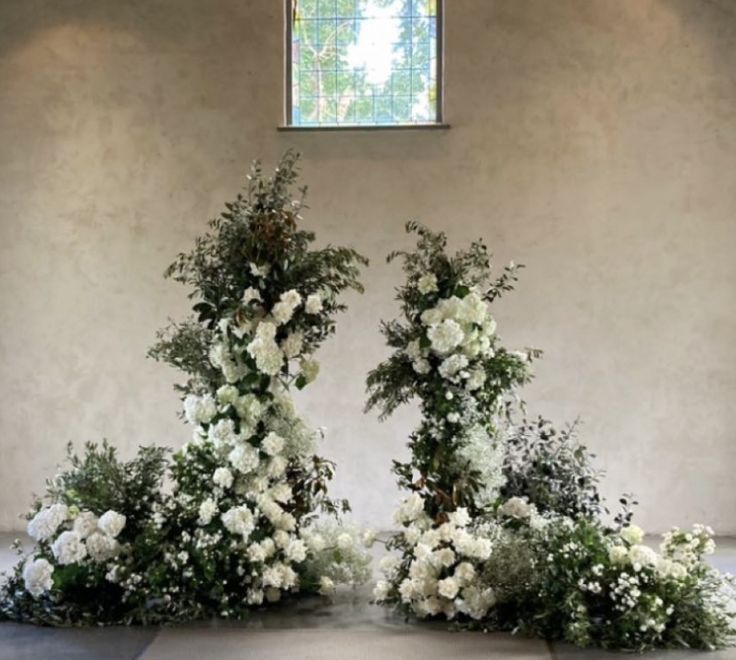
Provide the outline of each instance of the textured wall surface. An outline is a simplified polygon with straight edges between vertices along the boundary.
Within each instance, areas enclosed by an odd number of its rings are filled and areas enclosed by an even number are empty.
[[[334,339],[322,350],[323,374],[298,401],[312,423],[329,427],[323,452],[339,462],[335,493],[351,497],[358,519],[385,528],[398,495],[389,468],[416,419],[410,409],[384,424],[362,414],[364,374],[385,355],[376,322],[396,312],[391,293],[400,271],[384,263],[385,252],[404,244],[403,223],[412,217],[449,232],[455,245],[483,235],[501,262],[513,258],[528,265],[518,290],[495,310],[505,343],[545,348],[535,383],[524,393],[533,410],[559,421],[583,417],[583,435],[608,473],[606,492],[636,491],[642,503],[642,521],[653,530],[702,519],[724,532],[736,533],[736,446],[732,414],[736,389],[736,1],[721,0],[447,0],[446,110],[450,131],[278,133],[282,107],[282,2],[275,0],[1,0],[0,15],[0,355],[0,530],[20,527],[17,516],[62,458],[65,443],[108,437],[128,457],[140,442],[177,446],[189,435],[177,417],[172,370],[143,359],[157,327],[187,311],[184,289],[161,278],[161,271],[238,189],[249,160],[261,156],[269,166],[288,145],[305,153],[304,178],[313,190],[306,222],[325,240],[355,245],[373,259],[363,298],[355,295]]]

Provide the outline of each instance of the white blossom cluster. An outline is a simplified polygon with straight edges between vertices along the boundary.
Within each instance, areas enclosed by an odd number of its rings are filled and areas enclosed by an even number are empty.
[[[299,590],[304,574],[317,583],[315,589],[327,594],[336,583],[365,581],[364,558],[354,547],[358,541],[347,530],[334,537],[302,525],[294,514],[295,502],[288,470],[308,470],[317,436],[298,418],[287,390],[289,361],[298,359],[298,373],[303,385],[315,379],[319,365],[307,354],[302,327],[297,321],[322,312],[323,298],[314,292],[305,296],[294,289],[283,292],[270,310],[265,308],[258,288],[248,288],[243,295],[240,312],[218,324],[217,338],[210,353],[211,364],[222,372],[226,384],[215,391],[188,395],[184,401],[184,415],[193,428],[192,440],[182,449],[183,473],[200,475],[202,462],[217,466],[204,481],[184,488],[180,483],[173,499],[159,512],[160,524],[183,528],[182,544],[213,564],[226,552],[237,563],[237,575],[229,578],[235,591],[245,591],[248,605],[278,601],[284,592]],[[187,550],[172,551],[167,554],[168,567],[196,581]],[[227,616],[232,603],[223,602],[221,614]],[[254,265],[250,268],[265,277],[269,271]],[[164,596],[176,599],[175,585]],[[263,377],[268,376],[269,387],[263,388]],[[339,562],[333,552],[339,547],[341,554]],[[186,527],[194,519],[195,529]],[[323,572],[315,576],[315,565]]]
[[[392,591],[397,590],[401,602],[409,606],[419,618],[441,615],[453,620],[460,613],[477,620],[483,619],[496,602],[496,596],[492,587],[484,584],[479,578],[479,567],[490,558],[493,551],[492,530],[472,527],[470,516],[465,508],[459,508],[448,516],[448,522],[436,526],[424,512],[424,502],[415,492],[400,504],[395,519],[406,526],[401,533],[401,546],[409,555],[408,574],[403,572],[399,558],[388,556],[380,563],[385,578],[377,583],[374,590],[374,597],[379,603],[392,597]]]
[[[47,550],[46,556],[38,556],[38,550],[26,560],[22,573],[26,590],[34,597],[39,597],[51,589],[53,584],[54,567],[89,562],[101,564],[112,560],[122,552],[122,546],[117,538],[126,525],[126,516],[111,510],[98,517],[90,511],[80,511],[60,503],[55,503],[41,509],[29,521],[27,528],[28,535],[39,543],[38,549]]]

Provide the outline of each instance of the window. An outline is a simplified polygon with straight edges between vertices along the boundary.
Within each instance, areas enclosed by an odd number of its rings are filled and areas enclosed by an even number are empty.
[[[288,0],[287,5],[287,60],[286,121],[290,127],[388,127],[441,125],[442,65],[442,41],[441,0]]]

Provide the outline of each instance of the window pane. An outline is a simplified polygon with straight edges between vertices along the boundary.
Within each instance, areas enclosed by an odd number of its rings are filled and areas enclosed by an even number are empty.
[[[292,125],[388,125],[437,122],[437,65],[437,0],[294,0],[296,11],[292,26],[291,113]]]

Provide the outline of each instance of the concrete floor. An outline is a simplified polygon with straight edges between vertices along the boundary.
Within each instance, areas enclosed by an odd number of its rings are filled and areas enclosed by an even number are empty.
[[[256,613],[246,621],[236,622],[209,621],[166,628],[51,629],[0,622],[0,660],[265,660],[291,659],[298,660],[365,660],[383,658],[429,660],[511,658],[515,660],[593,658],[603,660],[621,655],[520,638],[505,634],[449,633],[439,624],[408,624],[385,609],[370,604],[370,586],[357,590],[341,590],[332,601],[320,598],[302,599]],[[736,648],[713,653],[683,652],[651,653],[646,657],[653,660],[665,657],[677,660],[696,657],[711,660],[736,660]],[[736,573],[736,539],[722,539],[712,563],[722,570]],[[0,533],[0,572],[12,565],[15,557],[7,548],[15,535]]]

